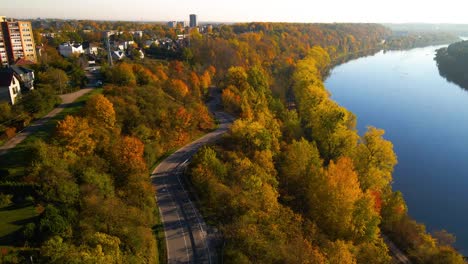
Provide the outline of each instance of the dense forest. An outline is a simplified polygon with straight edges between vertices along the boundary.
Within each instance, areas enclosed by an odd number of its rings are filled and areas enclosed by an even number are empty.
[[[158,249],[153,230],[159,223],[154,192],[149,179],[150,169],[163,155],[189,142],[194,138],[213,129],[215,124],[203,102],[204,95],[210,85],[215,70],[212,66],[195,73],[192,68],[180,61],[164,62],[149,61],[144,63],[120,63],[111,68],[102,68],[107,84],[101,93],[93,94],[78,114],[66,116],[63,120],[58,122],[53,134],[45,140],[36,140],[25,144],[21,163],[13,158],[17,155],[14,151],[3,156],[0,162],[2,168],[1,199],[14,201],[17,206],[31,202],[38,214],[36,218],[27,220],[25,227],[16,233],[13,245],[18,246],[20,250],[4,251],[0,259],[2,263],[23,263],[32,255],[35,263],[159,263]],[[18,172],[15,168],[23,163],[24,169]]]
[[[442,48],[437,51],[435,59],[437,63],[439,72],[441,76],[465,89],[468,89],[468,41],[463,41],[454,43],[445,48]]]
[[[391,189],[392,173],[397,160],[391,143],[383,138],[384,130],[370,127],[362,137],[357,134],[354,115],[331,100],[322,80],[333,60],[345,54],[378,47],[387,33],[385,28],[374,25],[320,25],[245,24],[233,26],[217,39],[201,39],[193,42],[192,49],[197,62],[216,65],[218,72],[223,73],[219,78],[225,109],[239,117],[223,141],[215,145],[204,148],[195,156],[188,176],[201,197],[204,214],[222,230],[226,243],[222,250],[226,262],[233,263],[392,263],[382,236],[383,232],[405,250],[415,263],[464,263],[463,259],[451,246],[452,236],[443,231],[433,236],[426,231],[425,227],[410,218],[402,194]],[[288,92],[294,95],[288,98]]]
[[[181,59],[124,61],[112,67],[103,66],[104,88],[89,98],[79,113],[67,116],[57,124],[52,134],[44,140],[35,140],[23,146],[22,171],[11,164],[17,161],[13,156],[1,160],[1,201],[27,202],[33,205],[37,215],[15,234],[15,245],[21,250],[1,251],[1,261],[5,263],[22,263],[33,254],[35,263],[158,263],[161,258],[157,247],[165,242],[157,239],[152,230],[158,226],[157,206],[149,177],[150,168],[168,153],[217,126],[203,102],[211,85],[221,87],[224,109],[238,117],[225,137],[217,144],[202,148],[193,159],[187,176],[201,199],[202,212],[209,222],[218,227],[225,242],[219,253],[227,263],[390,263],[391,259],[382,237],[383,232],[405,250],[415,263],[464,263],[462,258],[451,246],[452,236],[442,231],[433,236],[420,224],[409,218],[402,194],[391,189],[392,173],[397,160],[391,143],[383,138],[384,130],[370,127],[362,137],[356,132],[354,115],[331,100],[322,80],[331,67],[343,58],[384,47],[382,42],[392,34],[387,28],[374,24],[321,24],[246,23],[220,26],[208,34],[193,33]],[[76,23],[66,22],[40,27],[41,33],[61,29],[60,40],[45,40],[45,52],[36,68],[40,85],[37,91],[45,97],[44,110],[57,103],[55,94],[62,92],[55,78],[63,73],[70,79],[68,89],[80,86],[79,60],[61,58],[53,47],[61,40],[99,40],[97,33],[86,33],[88,29],[153,30],[159,35],[172,36],[177,32],[160,25],[148,24],[81,21]],[[11,111],[28,112],[25,105]],[[11,112],[10,106],[0,105]]]
[[[385,45],[387,49],[393,50],[404,49],[408,49],[427,46],[432,45],[438,45],[451,43],[459,41],[461,39],[453,33],[448,33],[443,31],[439,32],[410,32],[404,31],[402,32],[396,32],[390,37],[386,41]]]

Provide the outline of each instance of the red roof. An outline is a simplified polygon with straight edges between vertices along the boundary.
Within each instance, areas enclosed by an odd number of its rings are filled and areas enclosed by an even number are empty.
[[[35,64],[34,62],[23,58],[21,58],[17,60],[15,64],[18,65],[30,65]]]

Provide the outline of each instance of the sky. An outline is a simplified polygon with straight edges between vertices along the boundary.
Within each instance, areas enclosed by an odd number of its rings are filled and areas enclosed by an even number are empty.
[[[419,22],[434,23],[453,23],[468,24],[468,0],[445,0],[441,1],[427,0],[320,0],[190,0],[80,0],[76,1],[56,0],[0,0],[0,15],[15,18],[56,18],[106,20],[155,21],[189,21],[189,14],[198,14],[198,20],[202,22],[250,22],[254,21],[277,22],[356,22],[399,23]]]

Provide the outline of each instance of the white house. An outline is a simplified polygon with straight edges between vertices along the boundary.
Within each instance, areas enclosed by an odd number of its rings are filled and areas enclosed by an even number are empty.
[[[129,47],[134,45],[135,43],[135,42],[131,40],[132,41],[124,41],[116,42],[118,41],[113,42],[112,47],[116,49],[123,50],[125,50],[129,48]]]
[[[112,51],[111,54],[114,59],[119,60],[123,59],[125,57],[125,53],[123,51],[119,50],[117,51]]]
[[[140,59],[144,59],[145,56],[143,50],[141,49],[135,49],[138,51],[138,55]]]
[[[59,45],[59,53],[63,56],[68,58],[72,56],[74,54],[80,54],[84,53],[83,47],[82,44],[78,43],[63,43]]]
[[[20,85],[23,90],[25,91],[29,91],[34,89],[34,82],[35,78],[34,71],[21,66],[13,65],[3,71],[12,71],[16,78],[20,81]]]
[[[3,71],[5,72],[0,72],[0,101],[7,101],[14,105],[18,98],[21,94],[20,82],[19,81],[11,71]]]
[[[95,43],[91,43],[86,41],[82,43],[82,46],[85,54],[90,55],[98,55],[98,47]]]

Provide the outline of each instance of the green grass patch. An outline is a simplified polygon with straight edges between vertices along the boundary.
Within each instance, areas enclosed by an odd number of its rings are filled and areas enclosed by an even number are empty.
[[[23,204],[11,204],[7,206],[0,208],[0,246],[9,245],[15,245],[18,241],[18,233],[24,225],[33,222],[38,215],[32,203],[27,203]]]
[[[162,264],[166,264],[167,262],[167,252],[165,236],[164,230],[164,226],[163,226],[158,206],[157,205],[154,211],[155,212],[156,224],[153,228],[153,234],[155,235],[157,243],[159,263]]]

